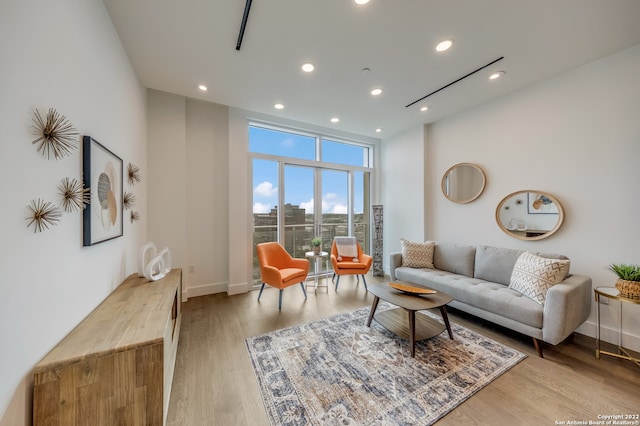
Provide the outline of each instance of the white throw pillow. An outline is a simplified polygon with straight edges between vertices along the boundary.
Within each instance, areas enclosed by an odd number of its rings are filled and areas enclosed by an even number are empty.
[[[569,272],[570,262],[568,259],[551,259],[538,256],[531,253],[525,252],[520,255],[514,266],[510,282],[509,288],[517,291],[539,303],[544,305],[548,290],[554,285],[562,282]]]
[[[422,243],[414,242],[403,239],[401,239],[402,253],[402,267],[425,268],[434,269],[433,260],[435,242],[429,241]]]

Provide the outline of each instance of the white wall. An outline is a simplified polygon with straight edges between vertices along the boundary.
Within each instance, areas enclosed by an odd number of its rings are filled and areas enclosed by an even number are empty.
[[[127,276],[137,270],[137,250],[146,238],[146,153],[145,94],[135,75],[101,0],[3,0],[0,6],[0,115],[2,122],[0,129],[0,188],[3,202],[0,211],[0,269],[3,273],[0,304],[0,425],[29,425],[31,416],[32,370],[36,363],[112,291]],[[123,159],[125,168],[129,161],[143,170],[143,182],[130,188],[125,180],[124,188],[137,195],[136,209],[141,212],[141,221],[132,224],[125,216],[123,237],[89,247],[82,247],[82,212],[64,213],[57,225],[39,234],[27,227],[27,206],[31,200],[39,198],[60,204],[57,186],[65,176],[82,180],[81,147],[70,156],[57,160],[43,158],[32,145],[31,122],[33,108],[45,113],[50,106],[67,116],[81,135],[90,135]]]
[[[228,235],[227,231],[228,217],[227,211],[228,201],[228,107],[149,89],[148,94],[148,156],[150,180],[149,197],[149,237],[159,248],[167,246],[172,250],[173,266],[183,268],[183,299],[200,295],[226,291],[228,282]]]
[[[226,249],[229,236],[228,232],[229,214],[227,207],[230,189],[228,151],[228,108],[222,105],[188,99],[187,104],[187,173],[188,237],[188,249],[189,265],[194,266],[190,275],[192,282],[191,296],[223,291],[219,284],[228,282],[229,255]]]
[[[403,195],[408,199],[427,193],[425,216],[427,220],[426,238],[457,243],[491,245],[566,254],[572,259],[571,271],[592,276],[594,287],[613,285],[616,277],[605,269],[611,262],[640,263],[637,241],[640,236],[640,228],[636,225],[640,203],[637,186],[640,181],[640,168],[636,165],[640,154],[640,45],[548,80],[506,97],[429,126],[426,147],[426,187],[416,186],[413,192],[406,188]],[[526,189],[546,191],[558,198],[565,210],[565,222],[561,229],[548,239],[528,242],[515,239],[502,232],[495,222],[495,209],[503,197],[515,191]],[[449,167],[460,162],[474,162],[487,172],[487,187],[482,196],[471,204],[456,204],[447,200],[440,191],[440,178]],[[626,305],[624,309],[624,344],[640,351],[640,308]],[[617,303],[603,306],[604,338],[615,341]],[[588,321],[578,331],[594,337],[595,310]],[[414,213],[400,212],[390,220],[396,222],[414,220]],[[396,241],[402,236],[397,233],[388,236]],[[421,135],[415,134],[414,143],[419,143]]]
[[[149,189],[148,196],[148,236],[150,241],[156,244],[158,250],[169,246],[172,256],[172,268],[183,268],[183,293],[189,288],[190,278],[186,268],[187,260],[187,223],[186,126],[185,122],[186,106],[185,98],[178,96],[152,90],[147,90],[147,123],[148,143],[147,150]]]
[[[380,175],[383,210],[383,249],[385,270],[388,274],[389,253],[401,251],[400,238],[415,241],[422,241],[426,238],[425,229],[426,214],[425,207],[425,147],[426,129],[423,125],[406,131],[389,139],[384,140],[381,145],[380,166]]]
[[[229,234],[229,242],[228,251],[230,260],[229,267],[229,294],[236,294],[249,291],[252,285],[252,264],[253,252],[252,229],[252,184],[248,153],[248,130],[249,120],[248,113],[234,108],[230,110],[229,123],[229,182],[230,187],[228,208],[229,220],[228,224]]]

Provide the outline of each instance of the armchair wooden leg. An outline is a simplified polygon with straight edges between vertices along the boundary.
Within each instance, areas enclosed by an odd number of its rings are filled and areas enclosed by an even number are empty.
[[[337,293],[338,284],[339,286],[340,275],[337,275],[337,279],[335,283],[335,290]]]
[[[366,291],[368,291],[367,285],[366,281],[365,276],[366,275],[362,274],[363,281],[365,288]]]
[[[306,289],[304,284],[302,281],[300,284],[304,294],[306,300],[307,296]]]
[[[537,338],[532,338],[533,340],[534,345],[539,357],[544,359],[542,349],[540,345],[540,343]]]
[[[279,291],[279,311],[281,311],[282,299],[283,291],[281,288]]]
[[[260,301],[260,298],[262,294],[263,290],[265,286],[265,283],[262,283],[260,290],[259,289],[258,301]]]

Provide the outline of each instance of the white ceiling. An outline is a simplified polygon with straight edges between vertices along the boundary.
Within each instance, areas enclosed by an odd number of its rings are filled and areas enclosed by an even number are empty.
[[[352,0],[253,0],[241,50],[235,49],[245,4],[245,0],[103,0],[143,86],[186,96],[362,135],[384,138],[415,125],[433,122],[623,49],[640,43],[640,0],[373,0],[361,7]],[[410,107],[404,106],[503,56],[502,60]],[[454,39],[454,46],[445,53],[434,52],[435,43],[447,38]],[[304,61],[313,61],[317,70],[307,75],[299,68]],[[489,82],[488,74],[497,70],[507,71],[503,78]],[[383,94],[375,98],[369,93],[373,87],[383,88]],[[272,107],[278,101],[286,107],[278,111]],[[209,87],[205,94],[197,88],[200,83]],[[329,123],[334,115],[342,120],[336,124]],[[419,111],[421,104],[430,106],[427,112]],[[370,68],[369,74],[360,70]]]

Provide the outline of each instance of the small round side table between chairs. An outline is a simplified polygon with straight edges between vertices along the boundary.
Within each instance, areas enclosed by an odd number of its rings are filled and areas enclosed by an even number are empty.
[[[328,258],[329,252],[322,251],[316,254],[316,253],[312,251],[305,252],[305,257],[309,259],[315,259],[314,274],[314,289],[316,290],[320,287],[328,287],[327,278],[325,275],[325,284],[319,284],[319,279],[320,271],[322,264],[322,260],[324,259],[328,270]]]

